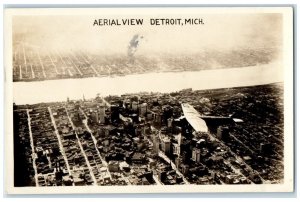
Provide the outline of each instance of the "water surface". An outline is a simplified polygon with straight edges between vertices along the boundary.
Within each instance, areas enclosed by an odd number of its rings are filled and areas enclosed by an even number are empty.
[[[186,88],[193,88],[193,90],[211,89],[232,87],[258,85],[284,81],[283,80],[283,71],[278,71],[283,68],[277,64],[272,64],[238,68],[234,68],[210,70],[178,72],[152,73],[111,77],[100,77],[73,79],[50,80],[31,82],[17,82],[13,83],[13,99],[16,104],[31,104],[43,102],[64,101],[69,97],[71,99],[82,99],[83,95],[84,95],[86,99],[95,97],[98,92],[103,96],[110,95],[120,95],[125,93],[150,92],[158,92],[165,93],[177,91]]]

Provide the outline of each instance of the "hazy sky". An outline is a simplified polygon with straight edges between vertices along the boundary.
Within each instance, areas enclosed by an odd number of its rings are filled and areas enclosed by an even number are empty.
[[[137,34],[144,37],[139,42],[137,54],[164,52],[190,53],[204,50],[208,48],[213,49],[224,50],[241,47],[252,48],[280,48],[282,39],[282,16],[279,14],[214,14],[200,14],[194,15],[167,15],[159,17],[180,18],[202,18],[205,25],[167,26],[149,26],[149,18],[159,18],[154,15],[115,15],[54,16],[19,16],[13,18],[13,32],[14,36],[19,36],[20,32],[24,34],[27,43],[46,49],[73,49],[86,50],[109,54],[114,53],[126,54],[129,43],[133,36]],[[144,18],[144,26],[93,26],[94,20],[99,18],[113,19]],[[13,38],[18,40],[18,37]]]

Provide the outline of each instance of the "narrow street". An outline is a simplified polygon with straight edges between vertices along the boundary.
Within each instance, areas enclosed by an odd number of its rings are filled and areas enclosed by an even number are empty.
[[[175,164],[160,150],[159,151],[159,156],[165,160],[165,161],[169,163],[171,162],[171,165],[172,167],[176,172],[179,176],[181,176],[185,184],[190,184],[186,178],[184,176],[177,168]],[[161,142],[162,140],[161,134],[160,130],[156,129],[155,127],[151,126],[151,130],[155,133],[158,132],[158,136],[160,140]],[[179,137],[181,140],[181,135]]]
[[[38,57],[41,65],[44,78],[46,78],[45,69],[42,61],[40,55],[39,50],[37,50]]]
[[[231,133],[230,134],[230,135],[234,140],[238,142],[242,145],[243,145],[244,149],[245,148],[253,154],[256,153],[242,142]]]
[[[33,137],[31,129],[31,120],[29,112],[29,109],[26,110],[28,119],[27,118],[29,130],[30,140],[31,150],[32,154],[33,166],[35,173],[35,181],[37,188],[39,185],[38,180],[38,176],[36,164],[36,156],[37,156],[35,152]]]
[[[35,74],[32,67],[32,63],[31,65],[30,63],[31,73],[33,80],[35,78]]]
[[[19,78],[21,81],[22,77],[22,67],[23,66],[19,65]]]
[[[60,151],[64,159],[69,175],[71,175],[71,171],[68,161],[67,157],[65,153],[65,151],[62,144],[61,138],[58,132],[54,117],[53,118],[53,114],[52,111],[50,107],[48,107],[48,111],[49,111],[52,123],[53,127],[54,125],[55,132],[59,145]]]
[[[179,171],[174,163],[161,151],[159,151],[159,156],[164,159],[167,163],[171,163],[172,168],[174,169],[179,176],[181,176],[185,184],[190,184],[188,181],[180,171]]]
[[[26,75],[27,73],[27,64],[26,55],[24,47],[24,43],[22,43],[23,55],[24,59],[24,63],[26,70]]]
[[[102,96],[101,98],[103,102],[104,102],[107,107],[110,107],[112,105],[110,103],[106,101]]]
[[[48,56],[51,61],[51,62],[55,69],[57,75],[58,74],[59,74],[57,67],[53,61],[51,55],[49,53]]]
[[[106,169],[108,174],[109,174],[110,178],[111,180],[112,178],[111,173],[109,171],[107,165],[108,167],[108,163],[105,161],[104,157],[103,159],[97,147],[97,141],[92,132],[87,123],[88,118],[82,109],[81,107],[80,109],[81,113],[84,115],[85,119],[84,121],[83,119],[83,122],[87,130],[91,135],[95,148],[100,159],[102,163]]]
[[[69,60],[72,64],[74,69],[76,69],[81,76],[83,76],[82,72],[80,70],[70,57],[69,55],[67,56]]]
[[[63,74],[66,74],[66,71],[67,65],[63,59],[61,54],[57,49],[56,52],[58,55],[63,65],[61,67],[63,71]],[[69,73],[71,72],[68,72],[71,77],[73,75]]]
[[[162,184],[160,180],[159,180],[157,175],[153,174],[153,178],[157,185],[164,185],[163,182]]]
[[[75,129],[75,127],[69,115],[67,108],[65,106],[65,108],[67,115],[68,118],[70,123],[71,123],[72,128],[75,132],[79,147],[80,147],[81,151],[81,152],[84,157],[90,173],[92,179],[94,183],[93,183],[95,187],[97,185],[97,181],[92,170],[92,168],[89,163],[88,159],[84,150],[81,143],[77,133]]]
[[[98,72],[96,70],[93,65],[90,65],[90,67],[94,72],[97,76],[100,76]]]
[[[239,162],[243,163],[246,167],[248,169],[252,172],[257,173],[260,178],[264,184],[265,182],[265,180],[259,175],[257,171],[255,171],[246,163],[245,163],[243,159],[235,153],[226,145],[221,141],[213,136],[212,134],[208,133],[212,140],[217,142],[222,145],[222,147],[226,148],[227,151],[236,158]],[[228,162],[232,169],[237,172],[238,175],[240,172],[241,171],[236,169],[231,165],[232,164]],[[251,183],[254,183],[251,181],[250,179]]]

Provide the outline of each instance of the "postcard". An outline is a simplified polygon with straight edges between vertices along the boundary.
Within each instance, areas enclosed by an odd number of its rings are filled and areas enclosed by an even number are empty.
[[[142,7],[132,8],[112,7],[103,8],[6,8],[4,17],[5,55],[5,187],[7,194],[146,193],[238,192],[292,192],[294,188],[293,48],[293,7]]]

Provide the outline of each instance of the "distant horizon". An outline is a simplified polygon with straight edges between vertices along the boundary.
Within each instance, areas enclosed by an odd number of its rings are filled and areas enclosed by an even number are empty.
[[[280,52],[282,47],[282,15],[274,13],[239,13],[213,14],[189,13],[189,17],[197,18],[201,17],[204,21],[204,25],[168,26],[151,26],[147,24],[139,26],[112,26],[98,27],[93,26],[94,20],[100,18],[122,18],[122,15],[111,15],[107,16],[104,14],[96,16],[72,16],[68,15],[62,16],[49,16],[45,15],[31,16],[15,16],[13,19],[13,43],[22,42],[39,49],[41,54],[46,50],[72,51],[85,50],[89,52],[104,54],[127,54],[130,43],[134,36],[139,36],[136,39],[135,54],[145,55],[150,54],[178,53],[176,54],[186,53],[191,54],[199,51],[208,49],[219,50],[231,50],[235,48],[245,48],[254,49],[258,47],[263,47],[266,49],[274,48]],[[124,15],[125,18],[136,17],[149,21],[150,16],[146,13],[143,15],[134,16],[128,15]],[[181,18],[180,13],[176,14],[170,14],[166,13],[163,17]]]
[[[180,11],[179,13],[166,13],[156,17],[152,16],[151,12],[134,15],[130,12],[119,15],[112,13],[108,14],[102,12],[92,15],[28,15],[12,16],[12,55],[13,81],[32,81],[74,78],[83,78],[109,76],[129,75],[158,72],[173,72],[208,70],[238,67],[254,67],[258,65],[266,65],[278,62],[283,63],[283,15],[279,13],[234,13],[205,13]],[[120,23],[118,26],[109,23],[104,26],[94,26],[96,20]],[[145,24],[132,25],[128,19],[142,19]],[[165,21],[175,20],[182,23],[163,25]],[[195,25],[191,19],[199,19]],[[125,18],[126,24],[121,23]],[[189,19],[187,24],[185,19]]]

